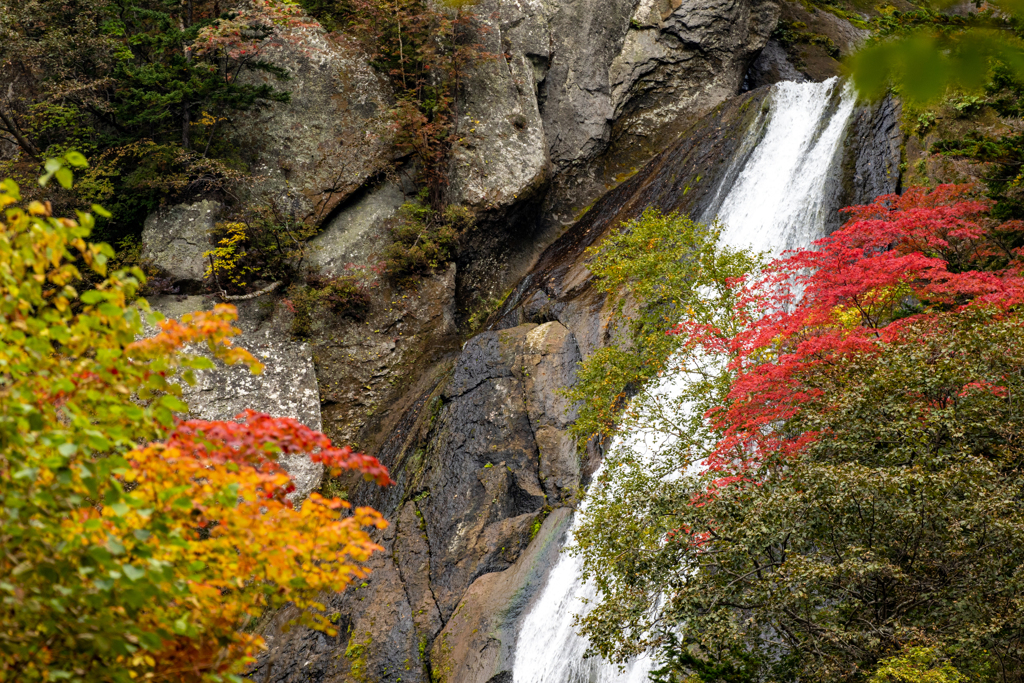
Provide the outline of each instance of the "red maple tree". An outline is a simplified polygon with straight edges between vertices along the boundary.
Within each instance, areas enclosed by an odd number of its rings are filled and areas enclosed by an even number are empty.
[[[713,327],[683,321],[672,331],[713,353],[726,354],[734,377],[725,404],[707,413],[710,424],[722,434],[705,466],[720,474],[716,487],[752,475],[767,453],[793,457],[821,434],[778,429],[797,414],[802,403],[821,397],[813,377],[854,355],[876,353],[886,344],[907,341],[905,333],[922,334],[921,320],[954,315],[968,307],[985,307],[1004,312],[1024,301],[1024,225],[1019,221],[998,223],[987,216],[990,203],[972,197],[973,187],[965,185],[942,185],[933,189],[913,188],[901,195],[883,195],[871,204],[844,209],[851,217],[844,227],[806,249],[787,252],[767,266],[763,272],[735,284],[739,291],[734,315],[740,320],[740,333],[730,336]],[[996,384],[973,382],[977,385],[998,393]]]

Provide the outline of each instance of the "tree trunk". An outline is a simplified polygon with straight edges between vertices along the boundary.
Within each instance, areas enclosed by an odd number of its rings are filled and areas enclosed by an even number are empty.
[[[4,103],[0,102],[0,122],[2,122],[3,126],[17,141],[22,150],[32,158],[39,159],[41,155],[37,147],[23,134],[14,117],[13,113]],[[13,90],[13,84],[11,84],[8,89],[7,99],[9,100],[12,96]]]
[[[188,102],[184,102],[182,105],[182,147],[187,151],[191,151],[190,134],[190,106]]]

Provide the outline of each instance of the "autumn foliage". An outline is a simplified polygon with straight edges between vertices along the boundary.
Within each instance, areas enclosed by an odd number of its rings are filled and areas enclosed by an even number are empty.
[[[971,187],[912,188],[848,210],[847,225],[809,247],[724,280],[713,253],[701,246],[690,258],[680,258],[678,244],[694,234],[685,219],[644,214],[627,235],[596,255],[599,277],[620,262],[644,278],[627,286],[639,298],[634,308],[680,321],[661,350],[660,376],[644,375],[614,355],[588,359],[573,396],[607,409],[611,402],[600,390],[609,378],[634,381],[628,404],[617,415],[624,436],[610,450],[589,491],[585,516],[573,534],[586,577],[595,586],[601,600],[577,622],[595,652],[620,661],[654,649],[658,663],[652,679],[663,682],[817,681],[821,683],[975,679],[1002,683],[1024,681],[1024,224],[994,218]],[[617,353],[642,360],[651,345],[643,335]],[[678,286],[649,272],[685,275]],[[595,367],[595,358],[621,372]],[[581,415],[602,413],[587,405]]]
[[[332,471],[353,470],[384,486],[391,479],[375,458],[333,446],[327,437],[292,420],[248,412],[232,423],[182,419],[181,383],[194,381],[193,372],[214,366],[209,357],[262,369],[249,353],[232,345],[234,309],[227,305],[174,320],[161,320],[136,293],[143,279],[138,271],[106,272],[110,247],[87,242],[93,216],[81,213],[76,220],[52,217],[48,205],[36,202],[20,207],[18,186],[7,180],[0,191],[4,214],[0,236],[0,681],[226,680],[244,671],[264,644],[253,628],[261,615],[288,602],[300,607],[304,624],[333,634],[333,627],[316,598],[367,574],[363,564],[378,549],[367,530],[386,526],[378,512],[312,494],[299,507],[289,497],[294,485],[276,460],[280,454],[306,453]],[[102,281],[83,292],[80,266],[92,269]],[[145,319],[158,328],[145,336]]]
[[[967,307],[1008,310],[1024,301],[1024,225],[1017,221],[998,223],[987,218],[988,202],[970,198],[971,186],[944,185],[931,190],[913,187],[902,195],[884,195],[869,205],[845,209],[851,218],[843,228],[807,249],[787,253],[739,287],[735,312],[739,332],[729,337],[718,328],[684,320],[674,331],[711,351],[731,358],[729,369],[735,373],[725,406],[713,411],[712,420],[723,435],[706,464],[734,476],[756,464],[763,453],[796,453],[818,434],[781,432],[773,427],[795,416],[803,403],[821,396],[812,377],[859,354],[873,354],[883,346],[922,332],[922,320],[938,330],[937,316],[953,315]]]

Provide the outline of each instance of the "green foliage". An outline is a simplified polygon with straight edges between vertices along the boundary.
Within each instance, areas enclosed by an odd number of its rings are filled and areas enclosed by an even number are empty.
[[[620,231],[587,252],[592,258],[588,265],[597,280],[597,285],[611,296],[621,296],[611,327],[615,330],[613,343],[594,352],[579,368],[577,383],[566,395],[581,405],[579,415],[571,430],[580,443],[612,434],[616,427],[633,429],[651,420],[686,431],[698,425],[677,423],[673,405],[660,405],[642,393],[631,400],[628,412],[621,413],[627,397],[648,385],[667,370],[683,367],[697,374],[692,389],[679,398],[681,402],[693,400],[704,406],[721,392],[721,376],[679,337],[666,334],[684,314],[711,325],[721,325],[723,335],[730,331],[725,314],[732,309],[733,293],[727,282],[757,268],[761,260],[749,252],[716,248],[723,226],[697,224],[687,217],[648,209],[640,218],[625,223]]]
[[[962,683],[970,678],[959,671],[945,658],[941,657],[935,649],[930,647],[908,647],[896,656],[883,659],[872,676],[868,679],[868,683]]]
[[[997,202],[992,212],[993,216],[1002,220],[1024,218],[1024,174],[1024,134],[1012,134],[994,137],[975,130],[958,139],[942,139],[932,145],[931,152],[955,158],[964,158],[986,164],[982,176],[986,185],[988,196]]]
[[[784,46],[790,46],[803,43],[822,47],[833,59],[839,59],[840,55],[839,49],[831,39],[827,36],[807,31],[807,25],[802,22],[792,22],[780,20],[771,37]]]
[[[595,272],[621,283],[635,281],[636,311],[663,309],[667,292],[660,273],[691,273],[677,280],[722,305],[698,311],[680,307],[672,318],[694,320],[683,328],[706,340],[694,346],[681,334],[658,380],[631,357],[610,357],[605,376],[646,379],[619,418],[621,431],[630,436],[613,450],[589,491],[585,517],[575,533],[576,551],[601,599],[578,623],[596,653],[618,661],[655,648],[661,664],[654,680],[863,682],[874,674],[873,681],[1018,681],[1024,678],[1024,592],[1024,509],[1019,505],[1024,461],[1024,321],[1016,309],[981,305],[922,308],[898,287],[869,292],[888,306],[882,318],[862,299],[859,308],[825,304],[838,335],[817,347],[813,329],[795,329],[784,314],[746,308],[765,300],[716,293],[714,241],[700,249],[708,256],[688,259],[668,241],[645,239],[643,232],[604,245]],[[987,279],[996,275],[973,267],[1003,268],[1010,250],[999,248],[956,251],[952,220],[944,259],[957,277]],[[766,445],[752,465],[747,442],[730,448],[733,424],[718,418],[732,406],[780,418],[741,427],[766,444],[802,443],[798,450]],[[602,391],[585,365],[574,398],[595,404],[583,410],[602,417],[625,396]],[[829,355],[852,329],[877,318],[873,333],[886,339],[863,349]],[[731,343],[730,324],[760,335],[740,368]],[[861,248],[842,252],[865,282],[880,282],[864,260],[879,253]],[[806,286],[822,297],[825,286],[854,287],[844,273],[826,273]],[[729,467],[698,471],[693,464],[721,451]],[[922,212],[908,212],[901,224],[907,231],[925,230]],[[786,384],[783,362],[800,368],[800,382]],[[764,391],[759,394],[736,378],[756,375]],[[921,241],[934,259],[937,241]],[[860,229],[873,231],[879,223],[865,219]],[[655,235],[689,235],[662,227]],[[674,392],[648,391],[657,381]]]
[[[216,247],[205,255],[211,260],[206,274],[221,291],[234,293],[251,291],[258,282],[268,283],[274,281],[291,282],[301,275],[307,248],[307,240],[315,234],[315,228],[272,206],[259,206],[245,210],[239,220],[217,223],[215,235]]]
[[[991,4],[997,11],[990,8],[965,18],[937,11],[956,2],[946,0],[933,4],[937,9],[926,8],[903,13],[891,7],[883,7],[875,21],[875,33],[871,44],[854,54],[850,60],[854,82],[861,93],[871,97],[883,95],[891,85],[905,101],[915,104],[934,102],[942,98],[950,89],[973,93],[980,92],[989,81],[993,69],[1000,68],[1019,79],[1024,73],[1024,44],[1018,36],[1018,19],[1024,6],[1017,0],[1005,0]]]
[[[322,312],[326,311],[358,321],[365,321],[370,309],[370,296],[356,277],[348,276],[329,278],[310,276],[305,284],[297,284],[289,288],[286,303],[293,312],[292,333],[299,338],[307,337],[312,333],[315,321]]]
[[[415,277],[437,269],[448,263],[452,257],[460,236],[472,227],[474,220],[472,215],[465,207],[450,205],[438,212],[419,202],[409,202],[400,207],[398,219],[391,228],[392,242],[384,251],[385,269],[388,276],[400,284],[407,284]]]

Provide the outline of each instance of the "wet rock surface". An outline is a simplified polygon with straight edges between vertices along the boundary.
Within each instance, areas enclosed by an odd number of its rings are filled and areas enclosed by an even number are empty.
[[[543,506],[558,502],[550,499],[541,480],[541,445],[537,437],[537,427],[545,428],[553,434],[542,439],[550,451],[548,469],[557,468],[560,476],[551,478],[549,489],[557,494],[578,486],[578,472],[571,471],[576,459],[574,444],[553,436],[574,417],[556,391],[570,382],[580,357],[574,341],[562,325],[554,321],[543,326],[530,325],[479,335],[467,343],[446,389],[427,455],[428,463],[420,485],[429,495],[418,504],[424,520],[433,558],[445,559],[431,564],[431,583],[442,618],[448,620],[469,584],[483,574],[507,569],[531,540],[530,530]]]
[[[430,387],[393,428],[394,446],[385,443],[378,454],[390,466],[399,485],[371,500],[360,488],[351,489],[350,500],[375,503],[392,523],[380,540],[386,550],[373,559],[374,573],[362,585],[330,598],[329,606],[348,629],[343,646],[306,630],[280,631],[289,614],[278,615],[265,631],[272,640],[271,654],[252,675],[258,680],[269,672],[269,681],[332,680],[423,681],[436,664],[426,656],[470,589],[485,606],[509,600],[508,585],[529,585],[532,592],[541,580],[539,553],[550,553],[554,521],[544,522],[550,509],[563,510],[553,520],[563,520],[581,482],[575,446],[563,433],[575,413],[557,391],[573,382],[580,354],[572,335],[557,321],[480,334],[469,341],[442,382]],[[498,571],[505,578],[495,583],[477,582]],[[506,652],[512,643],[511,617],[505,628]],[[360,657],[336,657],[338,652],[360,653]],[[514,566],[527,566],[514,575],[504,571]],[[476,609],[482,619],[489,607]]]
[[[878,102],[860,106],[855,112],[852,124],[844,146],[844,182],[841,193],[835,201],[839,207],[869,203],[878,196],[897,192],[900,186],[900,162],[903,137],[900,127],[901,104],[894,97],[888,96]],[[831,230],[840,226],[845,217],[836,213],[828,226]]]
[[[530,546],[507,571],[483,575],[470,586],[451,619],[434,643],[430,658],[435,668],[447,680],[462,683],[490,683],[496,681],[511,681],[515,654],[514,649],[519,621],[528,611],[543,586],[547,573],[555,564],[572,516],[569,508],[558,508],[547,517]]]
[[[744,86],[751,90],[782,81],[804,82],[809,80],[807,76],[797,69],[790,60],[786,51],[776,40],[770,40],[751,67],[746,76]]]
[[[526,273],[543,250],[595,200],[638,169],[671,142],[698,116],[740,91],[746,71],[768,39],[779,13],[779,0],[586,0],[570,3],[541,0],[485,0],[474,9],[477,19],[490,30],[482,38],[487,58],[474,67],[467,81],[466,106],[457,124],[452,170],[453,197],[479,210],[482,229],[464,246],[460,261],[460,300],[469,303],[499,299]]]

